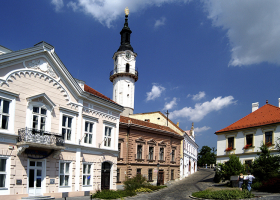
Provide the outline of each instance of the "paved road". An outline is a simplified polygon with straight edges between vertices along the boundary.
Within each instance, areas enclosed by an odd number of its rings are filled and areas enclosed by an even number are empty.
[[[197,172],[182,180],[173,182],[173,183],[168,184],[168,187],[153,193],[142,194],[132,197],[125,198],[125,200],[175,200],[192,199],[188,197],[194,192],[204,190],[213,184],[212,181],[214,176],[214,172],[213,169],[201,169],[201,170]]]

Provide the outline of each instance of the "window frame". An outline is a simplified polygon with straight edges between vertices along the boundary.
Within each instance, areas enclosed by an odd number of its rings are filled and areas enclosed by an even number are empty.
[[[252,144],[249,148],[248,146],[248,149],[251,149],[255,147],[255,138],[256,130],[246,130],[248,131],[243,131],[244,139],[244,145],[243,149],[246,150],[244,148],[247,144],[247,137],[248,135],[252,135]]]
[[[0,172],[0,174],[4,174],[6,175],[5,178],[5,186],[0,188],[0,195],[6,195],[10,194],[10,178],[11,168],[10,170],[11,162],[11,157],[7,156],[4,156],[0,155],[0,159],[6,160],[5,168],[5,172]]]
[[[72,118],[71,136],[71,140],[64,140],[65,143],[69,143],[71,144],[75,143],[76,135],[76,121],[78,113],[79,112],[74,111],[61,107],[58,109],[60,110],[60,114],[59,129],[60,134],[62,135],[62,128],[63,116],[67,116]]]
[[[154,148],[155,150],[154,146],[149,146],[148,151],[149,151],[148,154],[148,160],[154,160]],[[151,153],[150,149],[151,147],[152,151]],[[152,154],[152,155],[151,156],[151,154]]]
[[[161,146],[159,148],[159,161],[164,161],[165,148]],[[161,149],[163,149],[163,152],[161,152]],[[162,153],[162,158],[164,159],[161,159],[161,155]]]
[[[83,140],[83,144],[89,146],[96,147],[96,121],[90,120],[84,118],[83,121],[83,136],[82,134]],[[85,143],[86,135],[87,134],[89,135],[90,134],[92,135],[92,142],[91,144],[86,142]],[[90,133],[89,131],[87,132],[85,131],[86,125],[87,122],[89,125],[92,124],[92,132]]]
[[[174,169],[171,169],[171,175],[170,180],[175,180],[174,177]]]
[[[92,176],[93,172],[92,174],[93,170],[93,164],[88,162],[84,162],[83,164],[82,162],[82,186],[85,187],[92,187],[93,185],[93,178]],[[89,184],[85,185],[84,184],[84,176],[88,177],[89,175],[90,179]],[[84,173],[84,165],[85,165],[87,166],[86,170],[87,168],[87,172],[88,170],[88,166],[90,166],[90,172],[88,173]]]
[[[153,169],[148,169],[148,181],[151,182],[153,181]],[[150,174],[150,172],[151,172],[151,173]]]
[[[116,181],[117,183],[121,183],[120,178],[120,170],[121,172],[120,168],[117,168],[117,172]]]
[[[275,146],[275,134],[276,126],[267,126],[269,127],[262,128],[263,136],[263,144],[266,144],[266,133],[268,132],[272,132],[272,142],[270,146],[271,148],[271,146]]]
[[[225,135],[226,139],[226,149],[229,148],[228,143],[228,139],[233,137],[233,147],[231,151],[232,151],[233,154],[236,149],[236,141],[237,133],[232,134],[232,133],[228,135]]]
[[[143,159],[143,145],[141,144],[137,144],[136,153],[136,159],[141,160]],[[141,152],[138,151],[141,149]],[[138,148],[141,147],[140,149]],[[140,154],[140,158],[139,156]]]
[[[70,188],[71,190],[72,184],[72,162],[70,161],[59,161],[59,188]],[[68,185],[67,186],[64,184],[65,185],[61,185],[61,175],[62,175],[64,176],[64,182],[65,182],[65,175],[68,175],[69,177],[68,181]],[[69,164],[69,174],[65,174],[66,163],[67,164]],[[64,164],[64,173],[62,174],[61,171],[61,164]]]
[[[136,171],[136,175],[140,174],[141,176],[142,172],[142,168],[137,168]]]
[[[8,129],[4,129],[0,128],[0,132],[4,133],[8,133],[13,134],[15,133],[14,129],[15,119],[15,112],[16,98],[19,97],[19,94],[14,93],[10,92],[0,89],[0,98],[3,100],[9,101],[9,114],[8,125]]]

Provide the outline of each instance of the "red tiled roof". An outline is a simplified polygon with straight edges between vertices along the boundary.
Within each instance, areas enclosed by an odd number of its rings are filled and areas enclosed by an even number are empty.
[[[176,132],[172,129],[166,126],[163,126],[156,124],[144,121],[136,119],[123,116],[120,116],[120,122],[125,123],[129,123],[129,119],[131,124],[135,124],[147,127],[156,129],[170,132],[175,133],[177,135],[182,136]]]
[[[115,103],[117,102],[115,102],[106,96],[102,94],[94,89],[85,84],[84,85],[84,91],[88,92],[102,98],[110,101]]]
[[[229,131],[236,130],[253,127],[271,124],[280,122],[280,108],[277,107],[270,104],[265,104],[265,105],[255,111],[251,113],[234,123],[227,127],[216,132],[217,133]]]

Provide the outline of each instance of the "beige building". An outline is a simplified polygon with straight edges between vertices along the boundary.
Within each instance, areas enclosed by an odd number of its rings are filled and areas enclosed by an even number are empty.
[[[120,118],[119,143],[118,148],[119,150],[117,176],[117,182],[118,188],[122,188],[123,182],[127,177],[132,177],[137,174],[141,174],[147,178],[148,182],[155,185],[157,183],[161,185],[166,183],[171,180],[175,180],[180,178],[180,147],[183,137],[168,127],[127,117],[121,116]]]
[[[54,47],[44,42],[40,42],[33,47],[17,51],[13,51],[1,46],[0,51],[0,127],[0,195],[7,200],[19,199],[23,197],[39,195],[47,195],[58,198],[64,196],[83,196],[100,189],[116,189],[119,124],[119,116],[124,108],[88,86],[82,81],[73,78],[55,52]]]

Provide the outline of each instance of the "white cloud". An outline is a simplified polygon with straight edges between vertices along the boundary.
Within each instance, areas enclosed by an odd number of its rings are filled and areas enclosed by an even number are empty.
[[[57,12],[61,10],[60,9],[64,6],[63,0],[52,0],[51,2],[53,5],[54,3],[55,9]]]
[[[156,20],[154,27],[157,28],[160,26],[166,25],[165,24],[165,22],[166,18],[164,17],[162,17],[158,20]]]
[[[146,101],[153,100],[154,100],[159,97],[161,96],[161,94],[165,89],[164,87],[157,85],[153,85],[151,92],[147,92],[147,96]]]
[[[194,128],[194,132],[197,133],[203,132],[208,130],[212,128],[211,127],[205,126],[201,127],[198,127]]]
[[[192,121],[197,122],[202,120],[205,116],[214,111],[217,111],[222,109],[234,103],[234,99],[232,96],[228,96],[223,98],[221,96],[216,98],[215,98],[210,101],[211,102],[207,101],[201,104],[202,103],[197,103],[194,108],[189,107],[185,107],[180,110],[176,110],[172,112],[171,111],[170,118],[174,119],[177,118],[187,118]]]
[[[128,7],[130,11],[130,13],[134,13],[143,9],[147,7],[156,6],[161,6],[162,4],[178,2],[188,3],[191,0],[133,0],[129,1],[125,0],[73,0],[71,4],[70,3],[66,4],[70,6],[67,7],[71,7],[75,11],[79,9],[80,10],[86,14],[88,14],[92,15],[94,19],[95,19],[101,23],[107,25],[105,26],[110,27],[112,22],[113,21],[120,16],[124,16],[124,10],[127,6]],[[58,2],[63,2],[63,0],[53,0],[51,1]],[[73,8],[72,4],[73,6],[75,2],[75,6]]]
[[[220,27],[227,31],[227,36],[230,42],[231,48],[231,59],[228,65],[237,66],[256,64],[263,62],[266,62],[280,64],[280,19],[280,1],[270,0],[236,0],[232,1],[218,0],[203,0],[206,10],[208,14],[208,18],[212,20],[212,25],[216,27]]]
[[[174,97],[173,100],[168,103],[169,102],[166,102],[164,107],[163,110],[169,110],[173,108],[173,107],[177,105],[177,101],[176,103],[177,99],[177,98]]]
[[[200,91],[199,93],[195,95],[190,95],[190,93],[187,97],[193,96],[192,97],[192,99],[196,101],[200,100],[206,96],[204,95],[206,95],[204,91]]]
[[[67,5],[67,7],[68,7],[72,8],[75,13],[79,8],[75,2],[70,1]]]

